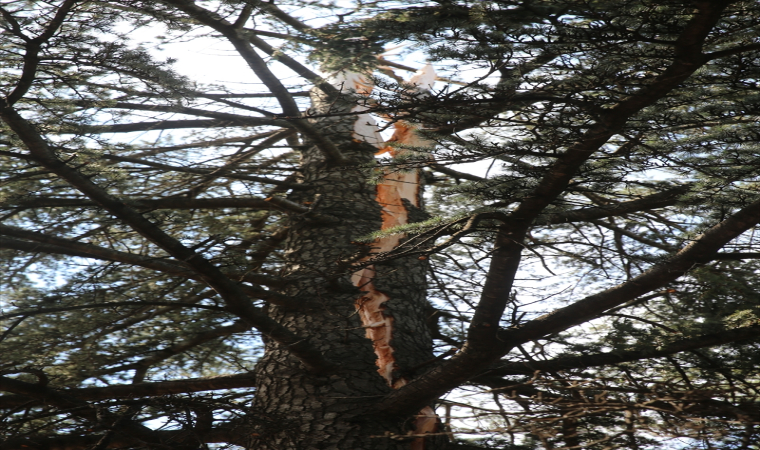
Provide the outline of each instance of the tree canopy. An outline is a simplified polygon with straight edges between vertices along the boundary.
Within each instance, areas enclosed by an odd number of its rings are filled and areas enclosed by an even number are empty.
[[[0,386],[0,450],[56,450],[244,448],[249,449],[551,449],[760,448],[760,293],[760,243],[755,234],[760,218],[760,3],[755,1],[423,0],[334,1],[260,0],[13,0],[0,2]],[[174,50],[213,42],[242,72],[210,84],[179,68],[187,55]]]

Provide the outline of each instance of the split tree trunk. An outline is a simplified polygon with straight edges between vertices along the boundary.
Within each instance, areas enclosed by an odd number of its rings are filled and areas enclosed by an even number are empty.
[[[275,342],[268,342],[256,370],[257,390],[252,412],[258,423],[253,424],[252,448],[286,450],[330,449],[363,450],[377,449],[410,450],[440,448],[440,439],[423,439],[409,437],[421,424],[417,417],[384,417],[373,414],[373,404],[401,383],[414,377],[412,369],[433,358],[431,337],[425,321],[425,278],[426,262],[415,258],[382,263],[357,273],[355,265],[371,255],[372,245],[355,241],[382,228],[384,207],[378,202],[378,192],[389,188],[371,184],[372,166],[377,148],[354,134],[356,117],[348,115],[319,119],[315,124],[354,164],[343,166],[329,165],[317,147],[303,152],[301,169],[304,183],[311,188],[291,195],[290,200],[312,205],[316,213],[338,218],[335,224],[322,224],[294,218],[288,239],[285,274],[291,281],[284,293],[319,306],[307,310],[287,311],[272,305],[270,315],[298,334],[308,336],[323,353],[339,366],[331,373],[320,375],[307,372],[301,363]],[[341,102],[321,105],[318,98],[314,104],[319,113],[349,111],[356,106],[356,96],[346,94]],[[416,213],[414,205],[405,200],[400,206]],[[384,302],[371,302],[378,295],[386,297]],[[370,323],[366,321],[379,316],[385,319]],[[390,335],[390,342],[381,342],[381,337]],[[374,303],[375,311],[368,310],[370,303]]]

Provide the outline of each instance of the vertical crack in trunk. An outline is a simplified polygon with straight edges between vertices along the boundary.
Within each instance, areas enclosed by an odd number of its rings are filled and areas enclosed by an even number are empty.
[[[387,227],[416,220],[419,212],[414,205],[421,206],[419,176],[413,171],[390,173],[380,189],[368,183],[368,170],[378,150],[387,147],[360,96],[369,94],[370,85],[357,85],[361,75],[344,73],[334,77],[331,82],[346,89],[338,98],[326,96],[320,89],[311,90],[313,125],[356,165],[341,166],[331,163],[315,145],[304,147],[301,153],[300,172],[307,189],[292,192],[287,199],[299,205],[319,200],[316,211],[342,219],[329,226],[293,219],[285,244],[283,275],[291,279],[281,291],[295,298],[319,302],[323,307],[307,310],[296,310],[270,305],[270,317],[289,329],[304,331],[321,351],[340,363],[337,373],[315,374],[307,371],[287,348],[273,341],[267,342],[264,354],[255,366],[256,392],[252,408],[256,415],[250,426],[259,436],[252,437],[248,448],[300,450],[335,449],[419,450],[443,445],[442,439],[435,436],[422,440],[426,431],[435,431],[433,411],[429,407],[419,414],[432,425],[425,427],[407,415],[370,415],[373,404],[367,400],[388,394],[389,383],[377,373],[379,359],[397,386],[413,379],[415,367],[433,358],[432,339],[426,323],[425,279],[426,261],[409,258],[379,262],[365,259],[365,264],[375,266],[354,274],[343,272],[345,261],[354,261],[359,250],[366,257],[366,248],[357,249],[356,238]],[[390,248],[401,244],[403,237],[397,236],[382,240],[381,244]],[[378,321],[375,327],[365,326]]]
[[[387,310],[385,305],[391,298],[375,286],[374,281],[377,272],[373,264],[352,275],[352,283],[366,293],[356,301],[356,307],[368,339],[372,341],[379,373],[391,388],[398,389],[410,381],[399,375],[400,369],[396,360],[392,343],[394,318]],[[382,221],[381,230],[387,230],[409,223],[409,205],[421,207],[420,170],[400,166],[393,170],[387,170],[377,188],[376,200],[381,207]],[[396,156],[405,150],[386,144],[377,133],[374,119],[368,114],[362,114],[357,117],[354,127],[354,138],[376,145],[379,149],[378,155],[386,153]],[[411,450],[425,450],[424,434],[437,432],[438,418],[433,409],[427,406],[418,413],[411,434],[415,435],[411,443]],[[396,131],[388,142],[423,148],[432,145],[417,134],[414,125],[399,120],[394,126]],[[372,254],[388,252],[397,247],[405,236],[400,233],[374,239],[372,243]],[[368,95],[373,88],[362,75],[346,74],[343,85],[362,95]],[[410,83],[426,89],[430,87],[436,78],[432,66],[428,65],[410,78]],[[354,110],[361,110],[361,105]]]

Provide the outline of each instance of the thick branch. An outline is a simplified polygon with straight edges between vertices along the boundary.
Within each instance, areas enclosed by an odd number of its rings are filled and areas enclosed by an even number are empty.
[[[670,206],[676,204],[681,196],[690,190],[693,185],[684,185],[661,192],[643,197],[639,199],[596,207],[585,208],[557,213],[548,214],[537,219],[533,225],[544,225],[568,223],[586,221],[616,216]]]
[[[721,253],[716,254],[714,259],[719,260],[732,260],[755,259],[760,259],[760,253],[756,252],[727,252]]]
[[[331,97],[336,97],[340,94],[339,90],[326,81],[322,77],[291,57],[284,53],[279,51],[264,40],[260,38],[256,35],[277,37],[283,39],[300,39],[296,36],[292,35],[285,35],[258,30],[250,30],[251,34],[249,38],[250,43],[303,78],[310,81],[327,95]],[[261,10],[271,15],[282,22],[290,25],[300,32],[304,32],[312,28],[299,20],[283,11],[273,3],[269,3],[259,2],[257,6]]]
[[[10,439],[0,442],[0,450],[81,450],[99,448],[107,449],[146,448],[145,442],[125,433],[119,433],[112,437],[103,448],[99,446],[102,435],[91,435],[85,436],[75,435],[48,437],[39,437]],[[241,446],[245,446],[245,440],[236,436],[236,429],[220,429],[204,430],[189,429],[173,431],[152,431],[152,436],[160,443],[154,448],[199,448],[199,444],[222,443],[235,444]]]
[[[456,179],[464,179],[472,181],[484,181],[485,179],[481,177],[467,173],[458,171],[450,168],[444,165],[436,164],[429,164],[430,168],[436,171],[453,177]]]
[[[506,306],[519,263],[522,241],[529,226],[567,187],[570,180],[591,155],[614,135],[621,130],[630,117],[665,96],[685,80],[705,62],[701,49],[705,38],[720,17],[720,11],[727,5],[707,4],[691,19],[678,41],[675,58],[666,71],[649,86],[636,95],[612,108],[604,119],[592,126],[576,144],[570,147],[564,155],[549,169],[533,192],[511,213],[509,222],[501,227],[497,235],[490,267],[486,278],[486,282],[469,331],[471,351],[475,350],[471,345],[487,347],[496,335],[499,320]]]
[[[478,351],[467,351],[467,347],[445,363],[419,378],[409,385],[389,395],[382,405],[388,411],[397,411],[401,406],[415,398],[431,398],[427,391],[437,389],[440,395],[445,392],[442,384],[446,384],[449,389],[466,381],[483,370],[482,361],[494,361],[508,352],[517,345],[542,338],[596,318],[609,309],[627,302],[651,291],[659,289],[683,275],[696,265],[708,263],[724,245],[760,222],[760,199],[707,231],[669,259],[627,282],[599,293],[513,328],[499,331],[490,348]]]
[[[170,120],[107,125],[94,125],[90,126],[73,123],[63,123],[61,134],[70,134],[89,133],[93,134],[120,133],[146,131],[157,131],[178,129],[197,128],[205,129],[210,128],[238,127],[253,126],[274,126],[286,128],[294,126],[285,120],[251,117],[251,118],[230,120],[228,119],[204,119]]]
[[[251,44],[263,51],[274,58],[279,62],[292,70],[300,76],[308,80],[313,83],[329,97],[336,97],[340,95],[340,91],[329,83],[324,80],[321,76],[315,73],[294,59],[282,52],[279,52],[265,41],[254,35],[248,37]]]
[[[602,120],[589,128],[582,138],[551,166],[532,194],[511,213],[509,220],[498,232],[485,285],[468,332],[468,341],[460,353],[407,385],[389,394],[378,406],[381,411],[391,414],[410,414],[477,374],[518,344],[543,337],[595,318],[606,310],[652,290],[657,289],[681,276],[695,264],[709,261],[722,246],[760,221],[760,201],[754,203],[710,230],[663,265],[659,265],[627,283],[592,296],[514,329],[499,333],[498,324],[508,302],[520,258],[522,240],[531,224],[566,188],[571,178],[593,153],[623,128],[630,117],[664,97],[706,62],[701,50],[705,39],[720,18],[720,13],[728,4],[721,2],[701,2],[699,9],[686,25],[677,42],[675,56],[670,66],[648,87],[612,108]]]
[[[650,346],[640,350],[621,351],[569,357],[562,357],[550,360],[500,364],[497,368],[488,371],[484,376],[499,376],[531,374],[537,371],[548,372],[567,370],[609,365],[667,356],[686,351],[710,347],[750,339],[757,339],[760,335],[760,326],[749,326],[706,335],[683,339],[658,347]]]
[[[627,282],[590,296],[519,326],[501,333],[499,339],[505,349],[561,331],[593,319],[605,311],[654,290],[659,289],[682,276],[694,267],[711,261],[723,246],[760,222],[760,200],[757,200],[717,225],[708,230],[663,263],[657,265]]]
[[[754,52],[760,50],[760,43],[751,44],[743,45],[723,50],[712,52],[706,55],[709,60],[713,60],[722,58],[738,54],[749,52]]]
[[[60,393],[84,401],[93,401],[115,399],[134,398],[160,396],[185,393],[252,387],[256,384],[252,374],[244,373],[237,375],[179,380],[148,383],[140,383],[125,385],[116,385],[104,387],[99,387],[68,389],[61,389]],[[8,409],[23,406],[34,406],[40,403],[30,403],[28,397],[16,395],[0,396],[0,409]]]
[[[92,256],[86,253],[78,251],[55,245],[23,241],[15,239],[3,237],[0,237],[0,248],[5,249],[17,250],[25,252],[55,254],[59,254],[78,257],[90,258]]]
[[[174,276],[203,281],[203,279],[189,267],[181,263],[119,251],[84,243],[69,240],[5,225],[0,225],[0,235],[13,236],[33,242],[28,242],[7,238],[0,240],[0,246],[30,252],[39,252],[91,258],[134,265],[158,271]],[[271,292],[256,286],[243,286],[249,296],[264,299],[276,304],[291,308],[305,307],[303,301],[294,302],[292,298]],[[258,284],[280,286],[283,280],[253,273],[247,273],[239,277],[241,281],[245,281]]]
[[[579,141],[568,149],[565,154],[552,165],[537,187],[526,201],[519,205],[512,215],[516,221],[528,222],[532,221],[565,190],[570,180],[581,166],[595,152],[615,134],[619,132],[633,115],[664,97],[688,78],[708,61],[702,53],[704,40],[720,18],[720,12],[729,4],[722,2],[703,2],[700,9],[688,23],[677,41],[675,57],[667,69],[649,85],[636,94],[609,109],[601,120],[590,127]]]
[[[182,0],[165,0],[166,3],[174,6],[192,18],[222,34],[235,48],[251,69],[278,101],[284,115],[292,117],[300,117],[300,110],[287,89],[280,81],[278,77],[267,67],[266,63],[248,44],[246,39],[238,28],[233,24],[209,10],[203,8],[190,1]]]
[[[44,44],[56,33],[75,4],[77,0],[65,0],[58,9],[55,15],[41,35],[26,41],[24,59],[24,63],[21,75],[16,85],[13,90],[6,98],[7,104],[11,106],[23,97],[31,87],[36,77],[37,68],[40,61],[39,54]]]
[[[222,34],[235,48],[251,69],[278,101],[286,118],[295,119],[291,121],[292,126],[297,129],[313,142],[325,155],[330,162],[337,164],[347,164],[348,162],[334,143],[326,137],[307,121],[302,119],[300,110],[287,89],[269,68],[266,63],[250,45],[250,37],[246,36],[232,24],[210,11],[200,7],[194,3],[183,0],[165,0],[165,2],[174,6],[199,22],[212,28]]]
[[[159,363],[186,351],[222,337],[229,336],[233,334],[245,332],[251,329],[250,325],[243,321],[239,321],[231,325],[219,327],[198,333],[187,339],[185,339],[166,348],[153,351],[151,355],[135,362],[102,369],[91,372],[91,376],[98,376],[111,374],[131,370],[135,371],[134,379],[140,383],[149,368]]]

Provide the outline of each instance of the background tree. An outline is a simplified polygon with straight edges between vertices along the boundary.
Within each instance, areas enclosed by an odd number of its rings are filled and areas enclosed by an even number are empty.
[[[753,231],[760,220],[758,138],[760,5],[753,1],[343,1],[102,1],[2,1],[0,256],[3,262],[0,403],[4,449],[196,448],[213,444],[259,449],[630,448],[758,448],[758,243]],[[174,70],[148,46],[185,39],[217,39],[251,70],[248,89],[202,85]],[[432,62],[412,76],[384,50],[398,45]],[[479,161],[472,171],[451,166]],[[140,31],[164,35],[150,42]],[[387,128],[381,138],[373,122]]]

